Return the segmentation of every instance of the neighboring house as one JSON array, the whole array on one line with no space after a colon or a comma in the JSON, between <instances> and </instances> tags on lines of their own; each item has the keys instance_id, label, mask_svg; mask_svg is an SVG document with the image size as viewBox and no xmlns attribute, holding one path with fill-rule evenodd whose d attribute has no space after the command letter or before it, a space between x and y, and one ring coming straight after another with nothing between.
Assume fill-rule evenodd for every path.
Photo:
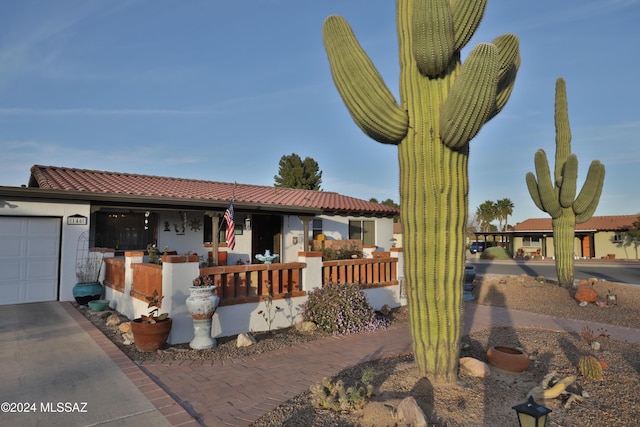
<instances>
[{"instance_id":1,"label":"neighboring house","mask_svg":"<svg viewBox=\"0 0 640 427\"><path fill-rule=\"evenodd\" d=\"M36 165L31 168L31 176L27 187L0 187L0 281L0 304L73 299L72 290L75 283L75 265L78 237L85 231L90 231L92 246L113 249L117 255L127 251L144 251L149 243L183 254L190 252L225 264L247 263L267 250L280 255L280 262L296 261L299 252L308 251L309 240L320 234L330 240L357 239L370 249L388 251L393 244L393 217L399 209L331 192L315 191L208 181ZM224 245L226 225L222 217L232 198L235 212L235 248L230 250Z\"/></svg>"},{"instance_id":2,"label":"neighboring house","mask_svg":"<svg viewBox=\"0 0 640 427\"><path fill-rule=\"evenodd\" d=\"M595 258L638 259L638 244L630 239L625 232L631 228L633 223L638 220L638 215L621 215L617 216L595 216L581 224L577 224L575 228L574 251L576 258ZM537 254L544 257L554 257L552 218L532 218L513 226L512 231L502 234L509 235L512 243L511 249L515 255L521 254L526 255Z\"/></svg>"}]
</instances>

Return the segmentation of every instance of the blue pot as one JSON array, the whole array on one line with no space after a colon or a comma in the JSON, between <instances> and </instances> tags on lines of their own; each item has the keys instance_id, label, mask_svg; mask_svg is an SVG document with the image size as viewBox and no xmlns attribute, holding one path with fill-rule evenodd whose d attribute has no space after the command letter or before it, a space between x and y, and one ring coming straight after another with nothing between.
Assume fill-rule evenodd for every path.
<instances>
[{"instance_id":1,"label":"blue pot","mask_svg":"<svg viewBox=\"0 0 640 427\"><path fill-rule=\"evenodd\" d=\"M73 288L72 293L78 304L85 305L90 301L98 300L102 298L103 290L104 290L103 285L98 282L92 282L90 283L77 283Z\"/></svg>"}]
</instances>

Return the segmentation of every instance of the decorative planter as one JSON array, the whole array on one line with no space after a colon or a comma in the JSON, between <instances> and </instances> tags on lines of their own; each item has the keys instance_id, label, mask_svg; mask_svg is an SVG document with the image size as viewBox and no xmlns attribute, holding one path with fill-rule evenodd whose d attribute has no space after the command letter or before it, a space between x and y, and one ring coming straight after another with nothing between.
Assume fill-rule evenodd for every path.
<instances>
[{"instance_id":1,"label":"decorative planter","mask_svg":"<svg viewBox=\"0 0 640 427\"><path fill-rule=\"evenodd\" d=\"M90 301L98 300L102 298L103 290L104 289L102 284L98 282L92 282L88 283L78 283L73 287L72 292L74 297L78 304L85 305Z\"/></svg>"},{"instance_id":2,"label":"decorative planter","mask_svg":"<svg viewBox=\"0 0 640 427\"><path fill-rule=\"evenodd\" d=\"M172 318L168 318L154 323L144 323L139 319L134 319L131 323L131 330L134 336L135 347L142 352L154 352L164 347L166 344L172 325Z\"/></svg>"},{"instance_id":3,"label":"decorative planter","mask_svg":"<svg viewBox=\"0 0 640 427\"><path fill-rule=\"evenodd\" d=\"M216 340L211 337L211 320L217 308L219 301L219 297L213 292L216 286L199 286L195 287L190 287L190 295L186 300L186 306L193 318L194 332L194 337L189 346L194 349L206 349L215 347L217 344Z\"/></svg>"},{"instance_id":4,"label":"decorative planter","mask_svg":"<svg viewBox=\"0 0 640 427\"><path fill-rule=\"evenodd\" d=\"M99 300L101 299L97 300L89 301L88 303L90 310L96 312L105 310L110 307L109 306L110 302L109 300Z\"/></svg>"},{"instance_id":5,"label":"decorative planter","mask_svg":"<svg viewBox=\"0 0 640 427\"><path fill-rule=\"evenodd\" d=\"M492 366L513 372L521 372L527 370L529 367L529 358L527 354L522 351L515 348L502 346L492 346L487 351L487 360Z\"/></svg>"}]
</instances>

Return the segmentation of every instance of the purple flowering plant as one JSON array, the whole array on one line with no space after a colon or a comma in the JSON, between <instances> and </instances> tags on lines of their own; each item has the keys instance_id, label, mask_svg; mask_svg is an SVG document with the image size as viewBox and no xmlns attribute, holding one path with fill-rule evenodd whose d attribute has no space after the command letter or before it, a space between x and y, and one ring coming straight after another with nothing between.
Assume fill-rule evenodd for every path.
<instances>
[{"instance_id":1,"label":"purple flowering plant","mask_svg":"<svg viewBox=\"0 0 640 427\"><path fill-rule=\"evenodd\" d=\"M315 289L308 294L308 299L303 306L302 313L304 320L314 322L320 330L337 335L373 331L380 328L386 328L389 323L388 319L376 313L369 303L363 290L356 284L337 284Z\"/></svg>"}]
</instances>

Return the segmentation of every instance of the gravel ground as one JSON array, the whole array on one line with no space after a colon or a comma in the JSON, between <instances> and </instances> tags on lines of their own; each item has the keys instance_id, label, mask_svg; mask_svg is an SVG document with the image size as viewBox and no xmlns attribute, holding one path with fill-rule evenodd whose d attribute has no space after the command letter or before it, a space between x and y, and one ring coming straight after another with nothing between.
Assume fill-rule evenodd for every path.
<instances>
[{"instance_id":1,"label":"gravel ground","mask_svg":"<svg viewBox=\"0 0 640 427\"><path fill-rule=\"evenodd\" d=\"M483 379L460 375L457 384L447 385L430 384L428 380L419 378L411 356L396 357L368 363L345 370L332 380L342 379L348 386L358 380L366 367L376 371L374 395L362 411L343 414L312 408L308 391L297 396L255 422L252 426L404 426L394 415L395 408L404 397L413 395L433 426L501 426L518 425L511 406L525 401L528 392L548 375L557 379L577 374L577 379L568 390L583 397L583 401L567 404L566 398L549 399L539 402L553 410L548 426L623 426L638 425L640 410L637 405L640 395L637 386L640 382L640 345L616 341L608 338L605 330L592 330L601 347L596 353L581 335L519 328L498 328L462 337L461 356L469 356L486 361L486 349L493 344L522 348L531 358L530 369L515 374L492 367L490 377ZM474 293L479 304L493 305L570 318L585 320L585 327L594 322L640 328L640 289L608 282L596 282L592 285L603 302L610 291L617 295L618 305L602 307L592 304L581 308L573 297L574 292L549 283L541 283L528 276L477 276ZM235 345L235 337L219 338L217 349L192 351L186 344L170 347L157 353L140 353L132 345L124 346L116 328L106 328L104 319L114 312L93 313L80 306L81 311L130 357L138 361L149 359L217 359L243 357L301 343L324 336L320 333L301 333L291 329L255 334L257 345L239 349ZM591 380L579 375L576 365L580 356L594 354L608 365L601 381ZM407 322L406 311L402 309L392 312L393 322Z\"/></svg>"}]
</instances>

